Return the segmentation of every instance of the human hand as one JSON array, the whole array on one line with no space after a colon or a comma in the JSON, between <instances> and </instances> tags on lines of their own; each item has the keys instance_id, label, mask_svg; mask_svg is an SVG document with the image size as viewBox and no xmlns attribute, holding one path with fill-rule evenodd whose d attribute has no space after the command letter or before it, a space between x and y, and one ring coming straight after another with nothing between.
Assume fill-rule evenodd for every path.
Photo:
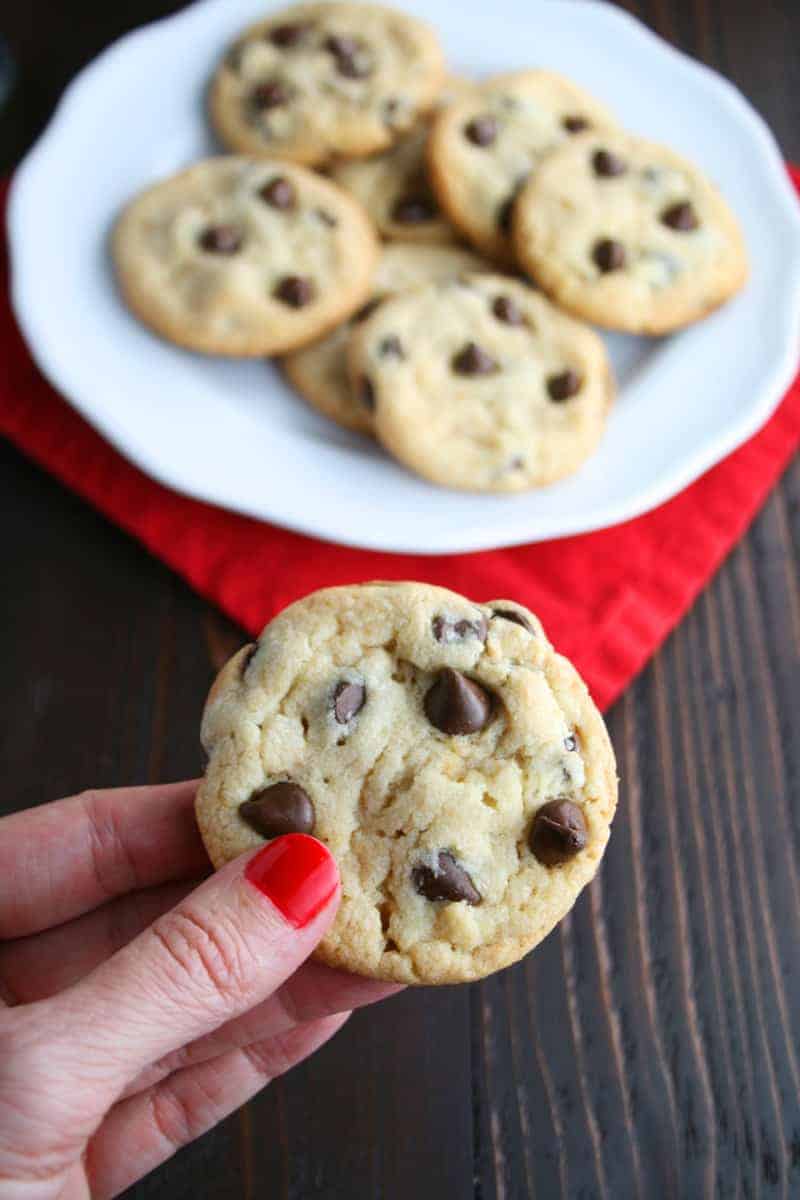
<instances>
[{"instance_id":1,"label":"human hand","mask_svg":"<svg viewBox=\"0 0 800 1200\"><path fill-rule=\"evenodd\" d=\"M0 1164L0 1196L5 1200L97 1200L116 1195L326 1042L355 1008L398 991L398 987L349 975L306 960L335 917L339 896L338 869L325 846L302 834L280 838L212 874L193 817L194 782L89 793L0 819Z\"/></svg>"}]
</instances>

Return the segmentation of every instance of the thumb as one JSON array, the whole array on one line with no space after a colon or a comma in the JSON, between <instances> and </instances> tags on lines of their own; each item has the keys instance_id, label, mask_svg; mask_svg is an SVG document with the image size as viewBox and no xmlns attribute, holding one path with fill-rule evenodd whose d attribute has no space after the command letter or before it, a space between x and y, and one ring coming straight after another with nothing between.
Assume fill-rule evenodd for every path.
<instances>
[{"instance_id":1,"label":"thumb","mask_svg":"<svg viewBox=\"0 0 800 1200\"><path fill-rule=\"evenodd\" d=\"M336 863L325 845L305 834L290 834L270 842L254 854L231 862L73 988L37 1006L39 1019L48 1021L51 1066L57 1062L61 1079L74 1070L81 1079L90 1070L93 1097L104 1106L113 1101L125 1085L146 1066L258 1004L282 984L310 954L332 922L338 904L339 880Z\"/></svg>"}]
</instances>

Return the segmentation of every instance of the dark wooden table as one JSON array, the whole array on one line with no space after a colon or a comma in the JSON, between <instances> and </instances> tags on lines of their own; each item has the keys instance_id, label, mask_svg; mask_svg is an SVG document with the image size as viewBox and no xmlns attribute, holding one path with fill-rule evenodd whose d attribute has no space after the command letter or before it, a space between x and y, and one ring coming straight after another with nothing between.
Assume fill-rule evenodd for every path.
<instances>
[{"instance_id":1,"label":"dark wooden table","mask_svg":"<svg viewBox=\"0 0 800 1200\"><path fill-rule=\"evenodd\" d=\"M406 992L376 1010L357 1014L333 1044L129 1193L138 1197L297 1200L476 1200L800 1196L800 586L800 464L795 463L746 537L667 645L609 715L623 783L620 811L602 874L555 933L524 963L477 986ZM207 684L241 634L136 544L4 444L0 449L0 542L5 570L0 602L3 637L0 737L4 780L0 811L29 806L82 788L187 777L198 772L197 724ZM733 78L770 122L788 156L800 159L800 1L792 0L650 0L625 4L664 36ZM0 120L0 153L9 168L37 135L68 78L119 33L179 6L166 0L75 0L70 4L6 0L0 20L19 67L17 87Z\"/></svg>"}]
</instances>

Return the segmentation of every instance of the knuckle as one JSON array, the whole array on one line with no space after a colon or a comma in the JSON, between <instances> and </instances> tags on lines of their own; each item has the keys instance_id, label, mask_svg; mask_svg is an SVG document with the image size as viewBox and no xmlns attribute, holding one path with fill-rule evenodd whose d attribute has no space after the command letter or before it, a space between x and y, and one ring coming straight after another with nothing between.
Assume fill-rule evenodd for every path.
<instances>
[{"instance_id":1,"label":"knuckle","mask_svg":"<svg viewBox=\"0 0 800 1200\"><path fill-rule=\"evenodd\" d=\"M153 931L172 967L178 973L178 981L211 994L226 1005L246 999L252 983L252 969L251 958L239 934L230 924L218 919L214 921L185 907L174 910L154 924Z\"/></svg>"},{"instance_id":2,"label":"knuckle","mask_svg":"<svg viewBox=\"0 0 800 1200\"><path fill-rule=\"evenodd\" d=\"M192 1112L183 1101L179 1092L166 1088L156 1087L151 1094L149 1102L151 1122L166 1146L171 1150L176 1150L193 1140L196 1134Z\"/></svg>"},{"instance_id":3,"label":"knuckle","mask_svg":"<svg viewBox=\"0 0 800 1200\"><path fill-rule=\"evenodd\" d=\"M98 888L109 898L113 898L122 891L129 891L138 886L138 873L119 831L115 809L104 792L90 789L80 793L78 797L86 817L92 868Z\"/></svg>"}]
</instances>

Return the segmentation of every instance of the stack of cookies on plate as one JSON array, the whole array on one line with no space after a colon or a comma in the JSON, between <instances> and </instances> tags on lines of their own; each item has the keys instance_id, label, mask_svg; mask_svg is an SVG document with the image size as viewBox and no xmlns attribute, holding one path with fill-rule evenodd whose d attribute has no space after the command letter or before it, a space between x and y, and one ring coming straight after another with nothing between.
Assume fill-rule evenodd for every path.
<instances>
[{"instance_id":1,"label":"stack of cookies on plate","mask_svg":"<svg viewBox=\"0 0 800 1200\"><path fill-rule=\"evenodd\" d=\"M340 425L375 436L399 462L440 485L480 491L520 491L550 483L576 470L598 446L613 398L614 382L604 343L584 321L639 334L665 334L702 317L736 292L746 277L746 256L738 225L724 201L700 171L669 149L626 134L604 106L567 78L536 68L472 82L449 75L436 34L416 18L377 5L334 2L296 5L247 29L225 53L210 84L209 111L214 130L232 154L205 160L138 196L123 212L114 234L114 255L122 293L133 311L159 333L190 349L233 356L282 356L287 378L312 405Z\"/></svg>"}]
</instances>

